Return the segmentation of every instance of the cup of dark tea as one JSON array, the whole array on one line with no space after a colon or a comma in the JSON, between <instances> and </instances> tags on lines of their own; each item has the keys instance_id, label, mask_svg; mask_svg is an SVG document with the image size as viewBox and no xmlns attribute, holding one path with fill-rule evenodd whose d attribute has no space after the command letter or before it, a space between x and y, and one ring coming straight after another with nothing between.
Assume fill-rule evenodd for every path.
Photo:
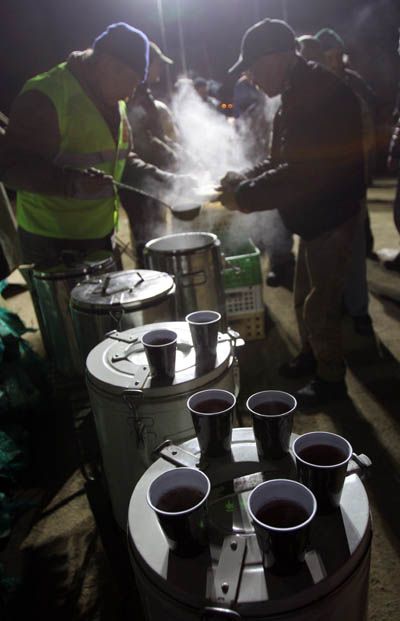
<instances>
[{"instance_id":1,"label":"cup of dark tea","mask_svg":"<svg viewBox=\"0 0 400 621\"><path fill-rule=\"evenodd\" d=\"M177 335L174 331L166 329L157 329L146 332L141 339L148 361L152 377L165 378L173 378L175 374L175 366L177 342Z\"/></svg>"},{"instance_id":2,"label":"cup of dark tea","mask_svg":"<svg viewBox=\"0 0 400 621\"><path fill-rule=\"evenodd\" d=\"M193 343L196 353L197 358L204 356L210 358L215 357L218 340L218 331L221 318L221 314L218 312L210 310L203 310L190 313L185 317L186 321L189 325Z\"/></svg>"},{"instance_id":3,"label":"cup of dark tea","mask_svg":"<svg viewBox=\"0 0 400 621\"><path fill-rule=\"evenodd\" d=\"M257 448L257 452L260 460L267 460L282 459L289 451L290 440L293 424L293 418L297 405L296 399L288 393L282 391L272 390L257 392L248 398L246 405L252 416L254 433Z\"/></svg>"},{"instance_id":4,"label":"cup of dark tea","mask_svg":"<svg viewBox=\"0 0 400 621\"><path fill-rule=\"evenodd\" d=\"M201 453L203 457L223 457L230 453L231 447L233 416L236 400L235 395L225 390L219 389L206 389L192 395L187 402L187 406L191 414Z\"/></svg>"},{"instance_id":5,"label":"cup of dark tea","mask_svg":"<svg viewBox=\"0 0 400 621\"><path fill-rule=\"evenodd\" d=\"M198 554L208 544L207 535L207 500L211 487L210 481L204 473L196 468L180 467L161 474L150 484L147 495L147 502L156 514L161 527L167 539L169 547L179 555L184 556L192 556Z\"/></svg>"},{"instance_id":6,"label":"cup of dark tea","mask_svg":"<svg viewBox=\"0 0 400 621\"><path fill-rule=\"evenodd\" d=\"M260 484L252 491L248 499L248 510L253 523L259 546L265 555L269 566L277 573L285 575L295 573L299 565L303 561L308 541L309 526L315 515L317 508L317 502L312 492L306 487L298 482L286 479L274 479Z\"/></svg>"},{"instance_id":7,"label":"cup of dark tea","mask_svg":"<svg viewBox=\"0 0 400 621\"><path fill-rule=\"evenodd\" d=\"M298 475L299 480L313 492L317 499L319 512L325 512L336 509L339 505L348 465L353 453L350 443L344 438L336 434L327 432L311 432L299 436L293 444L293 452L295 456Z\"/></svg>"}]
</instances>

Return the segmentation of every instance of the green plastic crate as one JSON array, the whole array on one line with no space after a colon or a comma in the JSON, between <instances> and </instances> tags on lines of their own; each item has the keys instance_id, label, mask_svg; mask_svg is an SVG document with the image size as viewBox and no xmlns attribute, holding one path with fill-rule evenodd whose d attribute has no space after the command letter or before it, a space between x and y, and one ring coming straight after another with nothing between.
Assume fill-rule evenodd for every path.
<instances>
[{"instance_id":1,"label":"green plastic crate","mask_svg":"<svg viewBox=\"0 0 400 621\"><path fill-rule=\"evenodd\" d=\"M237 247L233 249L225 246L222 240L222 245L226 261L229 265L229 268L225 268L223 272L223 279L225 289L250 286L262 283L262 279L260 251L250 239L245 242L240 243Z\"/></svg>"}]
</instances>

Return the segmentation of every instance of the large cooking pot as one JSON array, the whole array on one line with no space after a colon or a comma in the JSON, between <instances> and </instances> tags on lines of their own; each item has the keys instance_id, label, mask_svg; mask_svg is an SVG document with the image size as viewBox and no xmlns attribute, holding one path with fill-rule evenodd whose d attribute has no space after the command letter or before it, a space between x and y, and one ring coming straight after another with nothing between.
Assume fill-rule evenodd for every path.
<instances>
[{"instance_id":1,"label":"large cooking pot","mask_svg":"<svg viewBox=\"0 0 400 621\"><path fill-rule=\"evenodd\" d=\"M44 334L47 354L54 364L57 371L66 376L73 376L82 374L83 370L81 357L74 332L70 310L70 295L72 290L78 282L105 272L111 272L116 270L116 264L112 253L107 251L96 251L86 255L75 252L63 252L58 263L42 263L34 266L31 279L40 316L39 324Z\"/></svg>"},{"instance_id":2,"label":"large cooking pot","mask_svg":"<svg viewBox=\"0 0 400 621\"><path fill-rule=\"evenodd\" d=\"M194 434L191 417L186 407L187 398L194 392L207 388L219 388L228 390L237 394L239 390L239 376L235 353L235 334L220 333L215 362L211 368L204 369L198 368L189 328L186 322L167 322L144 326L112 334L91 351L87 359L87 384L98 436L104 470L115 518L121 527L126 528L129 499L136 483L151 462L154 449L166 439L180 443ZM151 378L147 361L140 338L148 329L172 329L178 334L175 373L174 379L166 382Z\"/></svg>"},{"instance_id":3,"label":"large cooking pot","mask_svg":"<svg viewBox=\"0 0 400 621\"><path fill-rule=\"evenodd\" d=\"M291 576L278 576L261 553L247 507L247 500L251 490L264 480L296 477L295 461L292 452L285 460L259 463L252 428L235 428L233 432L231 459L200 465L211 481L211 491L208 501L207 527L210 546L201 554L192 558L181 558L171 551L154 512L146 501L147 491L153 480L162 473L180 466L199 467L200 455L197 439L193 439L180 446L166 446L160 452L162 456L146 472L135 487L129 507L128 526L129 551L147 621L229 621L366 621L367 616L371 539L371 527L367 494L357 474L349 474L346 479L339 509L328 515L317 515L311 524L309 546L304 560ZM354 472L356 464L350 461L350 469Z\"/></svg>"},{"instance_id":4,"label":"large cooking pot","mask_svg":"<svg viewBox=\"0 0 400 621\"><path fill-rule=\"evenodd\" d=\"M146 245L144 251L144 258L146 267L166 272L175 275L177 307L177 318L182 319L190 312L206 309L215 310L221 313L224 326L226 321L225 296L222 274L222 263L220 242L216 235L204 232L188 232L161 237L150 241Z\"/></svg>"},{"instance_id":5,"label":"large cooking pot","mask_svg":"<svg viewBox=\"0 0 400 621\"><path fill-rule=\"evenodd\" d=\"M109 331L116 330L120 332L128 329L164 320L172 320L176 319L175 300L175 286L172 277L167 274L150 270L128 270L102 275L82 281L71 291L71 311L74 328L83 363L89 353L105 336Z\"/></svg>"}]
</instances>

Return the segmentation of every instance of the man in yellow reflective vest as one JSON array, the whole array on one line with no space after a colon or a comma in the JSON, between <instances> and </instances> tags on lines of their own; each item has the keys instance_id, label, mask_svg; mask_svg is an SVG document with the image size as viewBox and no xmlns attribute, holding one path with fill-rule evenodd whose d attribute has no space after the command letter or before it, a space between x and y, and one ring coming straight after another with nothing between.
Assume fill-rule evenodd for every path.
<instances>
[{"instance_id":1,"label":"man in yellow reflective vest","mask_svg":"<svg viewBox=\"0 0 400 621\"><path fill-rule=\"evenodd\" d=\"M112 248L114 228L118 216L119 198L113 187L112 178L119 182L127 165L131 168L138 183L151 180L163 184L169 184L174 176L144 162L133 153L130 127L127 119L125 101L148 75L149 41L144 33L124 23L111 25L95 39L90 50L72 53L67 61L27 81L14 104L0 154L0 178L9 187L17 190L17 217L23 260L27 263L58 259L62 250L86 251ZM103 175L91 177L82 171L92 167L101 170Z\"/></svg>"}]
</instances>

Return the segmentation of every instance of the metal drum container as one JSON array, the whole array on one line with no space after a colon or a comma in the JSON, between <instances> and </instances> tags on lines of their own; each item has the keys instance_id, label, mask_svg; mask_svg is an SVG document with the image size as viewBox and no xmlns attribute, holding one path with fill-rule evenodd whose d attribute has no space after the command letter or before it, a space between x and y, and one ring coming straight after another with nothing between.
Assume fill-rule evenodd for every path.
<instances>
[{"instance_id":1,"label":"metal drum container","mask_svg":"<svg viewBox=\"0 0 400 621\"><path fill-rule=\"evenodd\" d=\"M104 272L111 272L116 270L116 264L112 253L105 251L96 251L86 255L73 252L63 252L58 264L35 264L32 274L32 283L40 315L40 326L44 333L44 339L48 356L54 363L57 370L63 375L70 376L82 374L83 370L81 358L73 327L70 309L70 294L75 285L84 279L90 278Z\"/></svg>"},{"instance_id":2,"label":"metal drum container","mask_svg":"<svg viewBox=\"0 0 400 621\"><path fill-rule=\"evenodd\" d=\"M199 449L197 439L193 439L180 446L165 446L159 451L160 457L146 472L136 486L129 505L128 528L128 546L147 621L216 621L221 620L242 621L366 621L367 614L371 540L371 529L368 498L364 487L356 473L349 473L346 479L339 509L327 515L316 515L311 524L309 543L304 560L290 576L282 576L275 573L261 553L247 508L247 500L251 490L264 480L280 478L296 478L295 460L291 453L282 461L259 463L252 428L240 428L233 431L232 456L226 460L200 465L211 481L211 491L208 501L207 529L210 545L196 557L183 558L170 551L155 514L148 504L146 498L149 485L161 473L180 466L199 467ZM350 468L354 471L355 464L350 460Z\"/></svg>"},{"instance_id":3,"label":"metal drum container","mask_svg":"<svg viewBox=\"0 0 400 621\"><path fill-rule=\"evenodd\" d=\"M177 304L177 318L182 319L190 312L206 309L215 310L221 313L224 326L226 321L225 296L222 274L222 259L220 242L216 235L204 232L191 232L165 236L150 241L145 245L144 254L146 267L166 272L175 276Z\"/></svg>"},{"instance_id":4,"label":"metal drum container","mask_svg":"<svg viewBox=\"0 0 400 621\"><path fill-rule=\"evenodd\" d=\"M83 363L91 350L112 330L122 331L164 320L172 320L176 319L175 300L175 286L172 277L167 274L150 270L129 270L103 275L85 280L80 283L72 290L70 302L73 324Z\"/></svg>"},{"instance_id":5,"label":"metal drum container","mask_svg":"<svg viewBox=\"0 0 400 621\"><path fill-rule=\"evenodd\" d=\"M205 370L198 368L189 328L186 322L165 322L131 329L121 333L116 332L95 347L87 358L87 384L98 436L104 470L115 518L122 529L126 529L129 499L136 483L151 463L153 450L167 439L178 443L194 435L191 417L186 407L187 398L195 391L207 388L221 388L237 393L239 389L238 367L235 355L235 334L220 333L216 357L213 367ZM151 378L146 356L139 338L148 330L165 328L175 331L178 336L174 379L165 382Z\"/></svg>"}]
</instances>

